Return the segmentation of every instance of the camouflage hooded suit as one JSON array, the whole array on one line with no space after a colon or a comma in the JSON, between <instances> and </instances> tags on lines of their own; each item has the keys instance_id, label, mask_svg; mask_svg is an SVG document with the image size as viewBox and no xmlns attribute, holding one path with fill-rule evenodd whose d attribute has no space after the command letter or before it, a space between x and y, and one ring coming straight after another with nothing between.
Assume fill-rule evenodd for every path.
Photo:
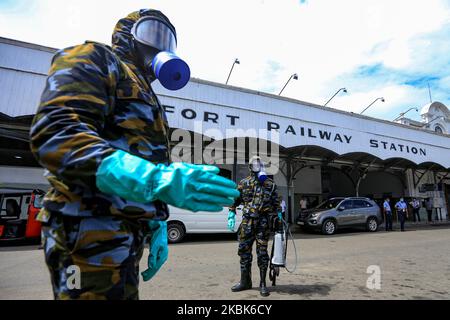
<instances>
[{"instance_id":1,"label":"camouflage hooded suit","mask_svg":"<svg viewBox=\"0 0 450 320\"><path fill-rule=\"evenodd\" d=\"M117 196L104 194L96 188L96 171L102 160L119 149L154 163L169 164L168 122L163 108L152 89L149 80L140 72L133 57L131 30L135 22L145 15L163 15L155 10L142 10L131 14L117 23L112 38L113 48L92 41L58 51L54 57L38 111L31 128L31 149L38 161L46 169L46 176L51 185L38 218L43 224L43 237L46 263L50 271L55 299L138 299L139 264L143 251L145 237L149 235L146 225L148 219L164 220L168 218L168 206L159 201L145 204L128 201ZM68 287L68 278L72 275L71 266L77 266L81 272L81 288Z\"/></svg>"},{"instance_id":2,"label":"camouflage hooded suit","mask_svg":"<svg viewBox=\"0 0 450 320\"><path fill-rule=\"evenodd\" d=\"M250 169L251 174L239 182L238 189L240 196L229 210L236 212L236 208L241 205L243 206L242 211L243 216L241 224L238 231L238 237L239 243L238 254L240 257L240 262L241 272L250 272L253 258L252 252L253 244L256 239L256 248L258 263L258 267L262 270L267 270L269 264L268 243L270 235L269 216L275 214L281 210L279 198L277 194L277 187L273 180L269 178L263 183L259 181L257 176Z\"/></svg>"}]
</instances>

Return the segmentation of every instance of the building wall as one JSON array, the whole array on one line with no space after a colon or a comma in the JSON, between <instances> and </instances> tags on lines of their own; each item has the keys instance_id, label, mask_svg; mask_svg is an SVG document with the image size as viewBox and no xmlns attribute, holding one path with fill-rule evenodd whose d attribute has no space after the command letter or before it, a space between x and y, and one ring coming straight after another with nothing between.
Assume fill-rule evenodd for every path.
<instances>
[{"instance_id":1,"label":"building wall","mask_svg":"<svg viewBox=\"0 0 450 320\"><path fill-rule=\"evenodd\" d=\"M24 47L13 45L10 41L0 38L0 112L1 112L13 117L33 114L36 112L40 97L45 85L46 76L48 72L53 54L52 50L37 46Z\"/></svg>"}]
</instances>

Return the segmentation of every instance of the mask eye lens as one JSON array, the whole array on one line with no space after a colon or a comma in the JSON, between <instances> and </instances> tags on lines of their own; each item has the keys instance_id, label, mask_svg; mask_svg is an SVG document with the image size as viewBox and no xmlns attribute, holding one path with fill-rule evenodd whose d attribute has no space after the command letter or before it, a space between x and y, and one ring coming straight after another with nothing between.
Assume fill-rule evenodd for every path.
<instances>
[{"instance_id":1,"label":"mask eye lens","mask_svg":"<svg viewBox=\"0 0 450 320\"><path fill-rule=\"evenodd\" d=\"M156 19L155 19L145 17L140 19L133 28L131 32L135 39L140 42L147 45L158 49L161 51L175 52L176 48L176 36L168 26L164 23Z\"/></svg>"}]
</instances>

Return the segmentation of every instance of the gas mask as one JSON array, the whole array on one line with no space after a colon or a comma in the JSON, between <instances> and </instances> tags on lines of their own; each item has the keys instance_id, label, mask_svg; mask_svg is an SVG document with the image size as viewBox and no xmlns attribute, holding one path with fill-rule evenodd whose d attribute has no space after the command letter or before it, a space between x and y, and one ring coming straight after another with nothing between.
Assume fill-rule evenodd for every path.
<instances>
[{"instance_id":1,"label":"gas mask","mask_svg":"<svg viewBox=\"0 0 450 320\"><path fill-rule=\"evenodd\" d=\"M164 87L169 90L178 90L183 88L188 82L190 78L190 69L187 63L175 54L176 48L176 37L175 30L163 19L156 16L145 16L136 22L131 31L132 36L136 42L136 49L138 57L145 69L153 77L159 80Z\"/></svg>"},{"instance_id":2,"label":"gas mask","mask_svg":"<svg viewBox=\"0 0 450 320\"><path fill-rule=\"evenodd\" d=\"M265 167L263 162L262 161L259 157L254 157L250 160L249 165L250 169L257 177L260 182L260 183L264 183L268 178L268 177L265 171Z\"/></svg>"}]
</instances>

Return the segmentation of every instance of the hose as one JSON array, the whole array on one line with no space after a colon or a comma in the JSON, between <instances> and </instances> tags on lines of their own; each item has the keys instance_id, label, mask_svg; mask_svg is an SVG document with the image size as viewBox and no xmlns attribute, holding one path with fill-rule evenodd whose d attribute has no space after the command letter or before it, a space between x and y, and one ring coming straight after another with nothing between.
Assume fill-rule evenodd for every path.
<instances>
[{"instance_id":1,"label":"hose","mask_svg":"<svg viewBox=\"0 0 450 320\"><path fill-rule=\"evenodd\" d=\"M289 225L284 220L282 220L285 230L284 228L285 232L286 239L288 239L287 237L288 233L290 237L293 244L294 249L295 253L295 265L293 270L289 270L286 265L285 268L287 272L292 274L297 270L298 264L298 254L295 242L290 229ZM286 256L287 254L287 249L288 241L286 241Z\"/></svg>"}]
</instances>

